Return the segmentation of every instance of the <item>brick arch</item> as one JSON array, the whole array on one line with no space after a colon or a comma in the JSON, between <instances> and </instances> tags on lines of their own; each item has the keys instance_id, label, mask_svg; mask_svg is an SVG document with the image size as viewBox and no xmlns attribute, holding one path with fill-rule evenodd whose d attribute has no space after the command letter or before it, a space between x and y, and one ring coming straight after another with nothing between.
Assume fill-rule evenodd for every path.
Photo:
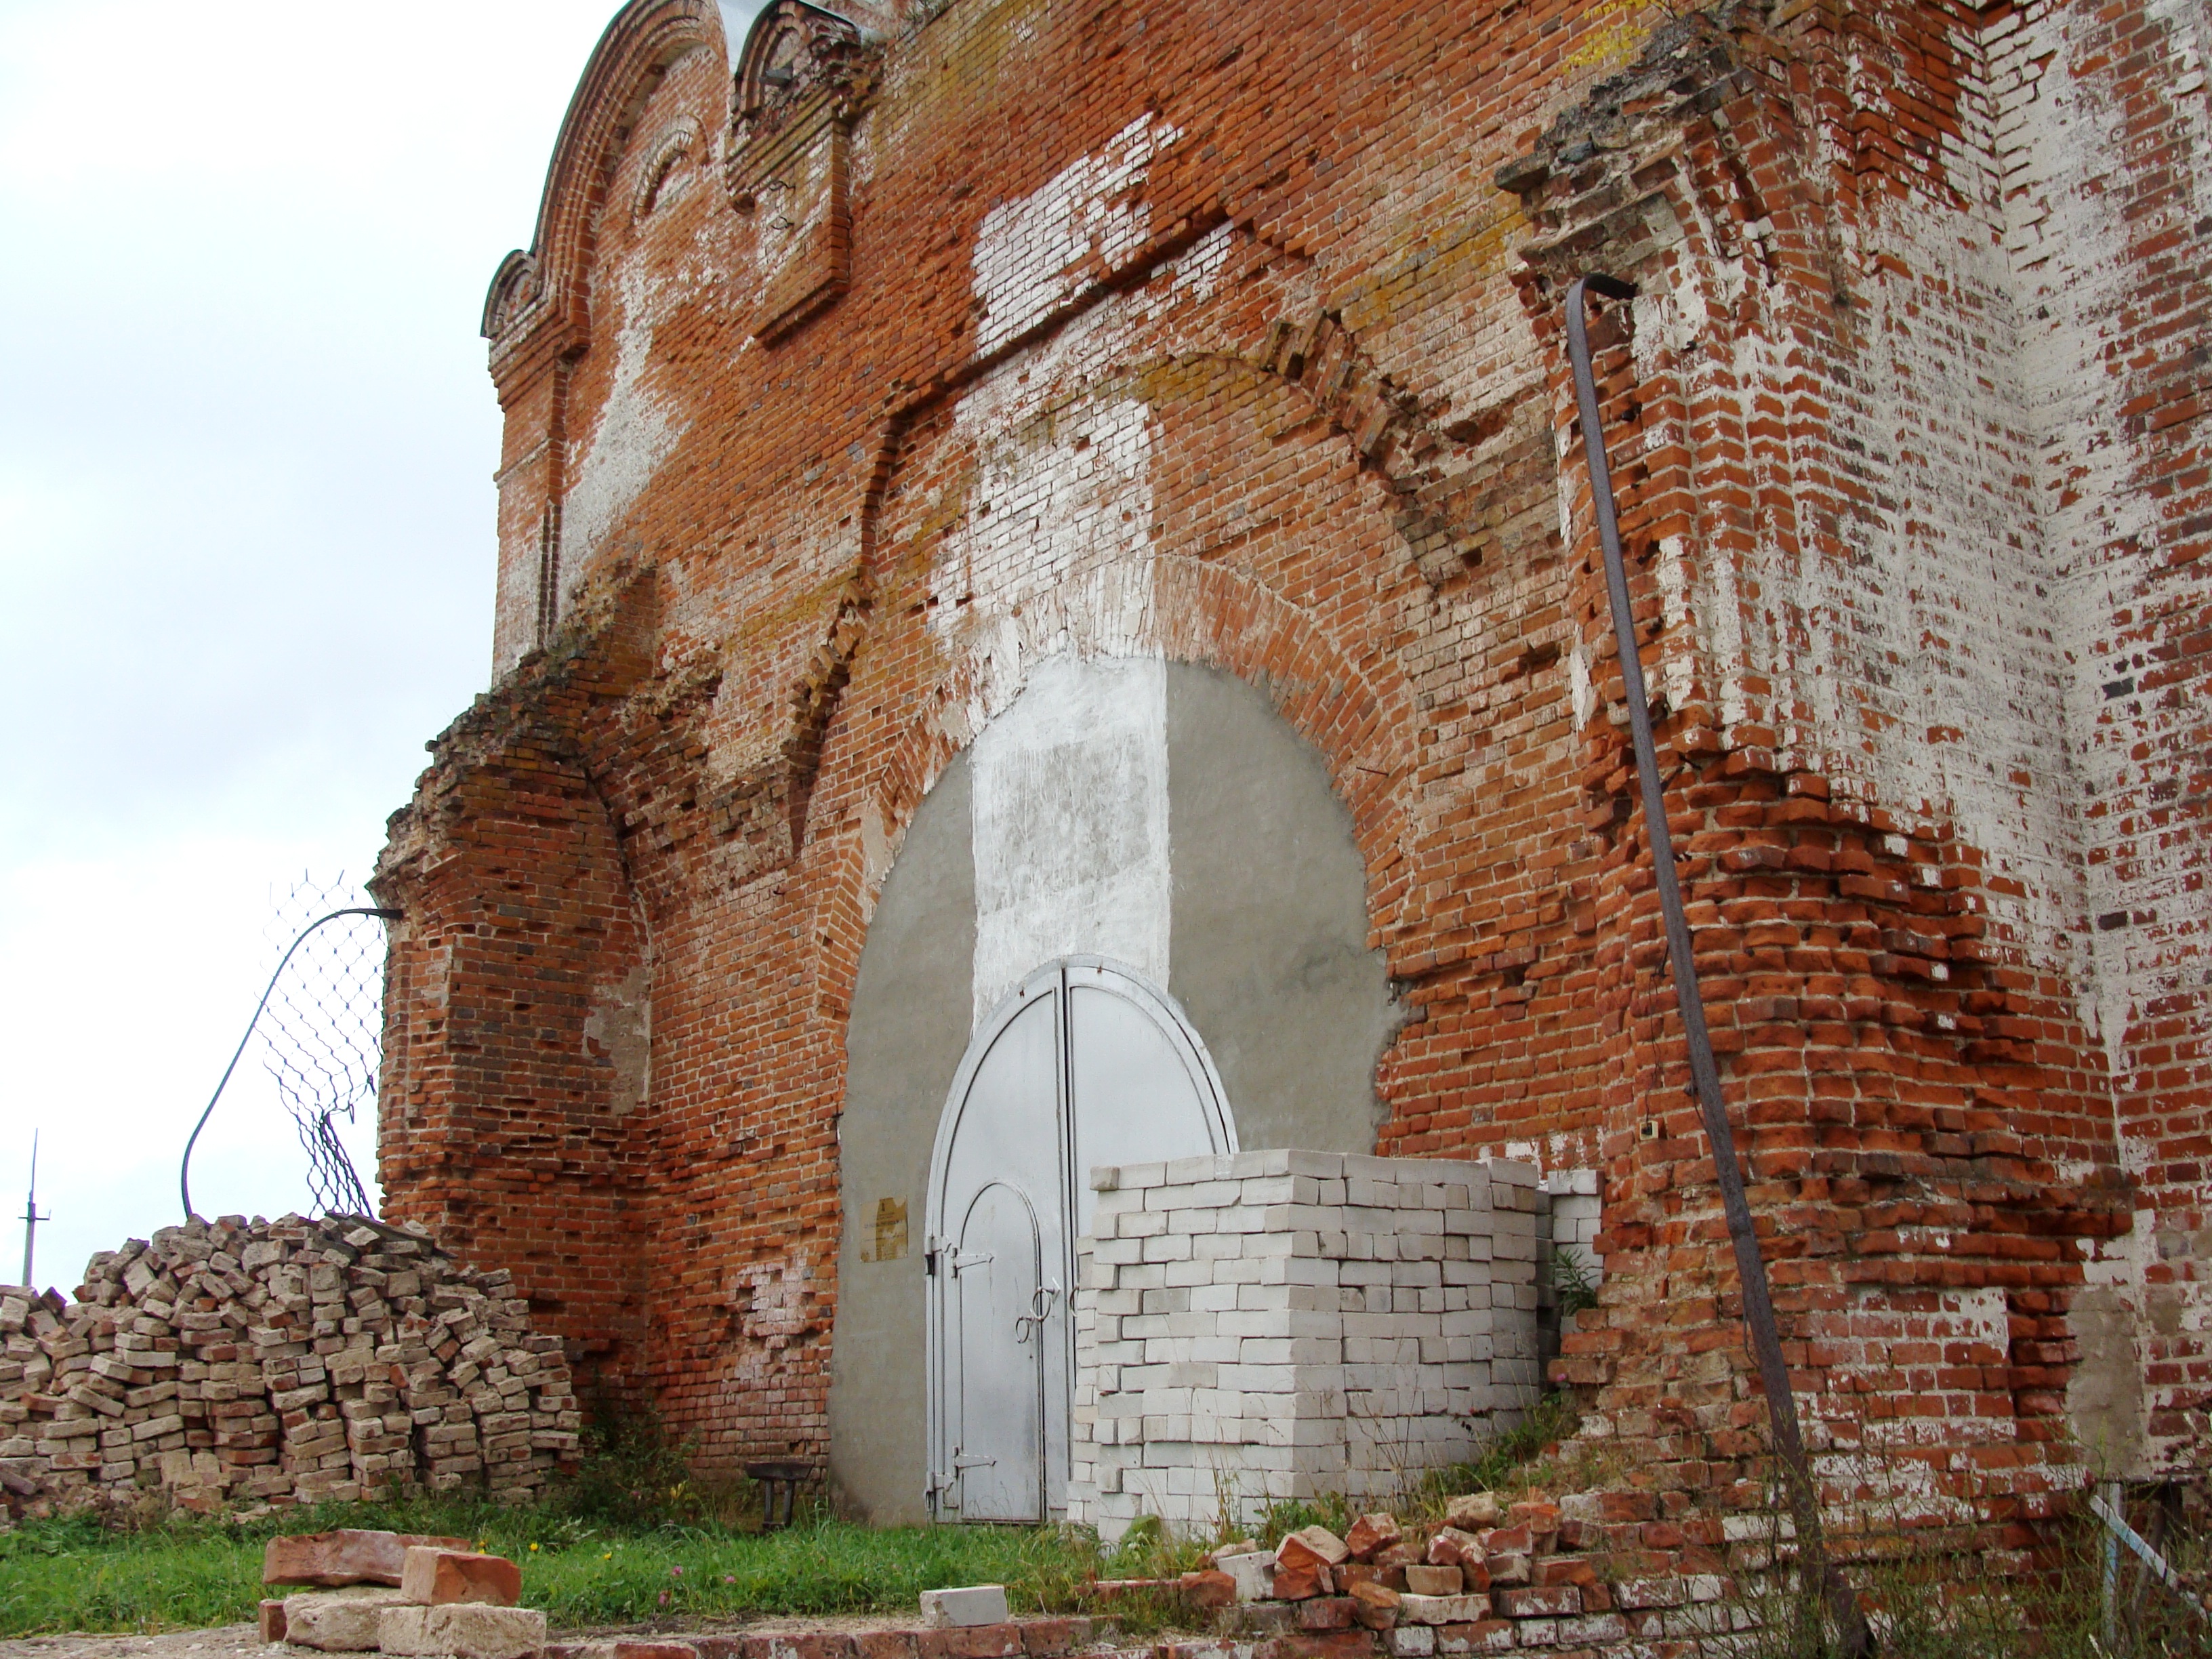
<instances>
[{"instance_id":1,"label":"brick arch","mask_svg":"<svg viewBox=\"0 0 2212 1659\"><path fill-rule=\"evenodd\" d=\"M874 817L863 843L879 830L885 854L878 866L846 848L832 908L841 924L827 927L820 984L828 1006L847 1006L857 975L866 921L915 810L946 766L1025 686L1027 665L1071 649L1085 655L1150 655L1221 669L1266 691L1279 716L1316 748L1352 817L1366 873L1370 921L1387 952L1406 928L1408 817L1401 791L1411 771L1415 712L1410 689L1396 676L1380 684L1307 613L1241 571L1185 556L1156 555L1104 567L993 628L975 632L926 689L882 766L856 793L861 812Z\"/></svg>"},{"instance_id":2,"label":"brick arch","mask_svg":"<svg viewBox=\"0 0 2212 1659\"><path fill-rule=\"evenodd\" d=\"M406 912L388 941L377 1153L388 1218L423 1222L456 1254L506 1266L542 1328L572 1341L586 1388L627 1389L646 1333L636 1296L645 1237L620 1220L624 1204L649 1188L649 1071L635 1015L650 987L653 933L625 859L616 818L580 749L573 708L535 708L513 697L484 700L442 738L414 807L392 819L392 836L370 884L380 900ZM572 1270L583 1259L605 1263L595 1274Z\"/></svg>"},{"instance_id":3,"label":"brick arch","mask_svg":"<svg viewBox=\"0 0 2212 1659\"><path fill-rule=\"evenodd\" d=\"M486 295L482 331L492 343L495 375L506 362L562 356L580 349L589 337L589 270L595 243L594 223L610 177L641 109L672 64L702 45L727 51L720 14L714 0L632 0L611 21L596 46L568 108L548 171L530 250L512 252L501 262Z\"/></svg>"}]
</instances>

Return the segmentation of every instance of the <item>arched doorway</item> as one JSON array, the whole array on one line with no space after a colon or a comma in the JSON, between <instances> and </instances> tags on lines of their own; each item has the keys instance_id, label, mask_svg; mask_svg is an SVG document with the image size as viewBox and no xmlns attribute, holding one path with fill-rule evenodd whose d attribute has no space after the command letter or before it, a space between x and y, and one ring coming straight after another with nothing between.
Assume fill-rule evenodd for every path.
<instances>
[{"instance_id":1,"label":"arched doorway","mask_svg":"<svg viewBox=\"0 0 2212 1659\"><path fill-rule=\"evenodd\" d=\"M926 1277L931 1512L945 1519L1040 1522L1065 1510L1073 1340L1070 1306L1075 1244L1091 1218L1091 1170L1100 1165L1162 1161L1237 1151L1236 1128L1218 1078L1200 1040L1174 1001L1130 969L1100 957L1055 961L1030 975L977 1030L947 1097L933 1155L927 1212Z\"/></svg>"},{"instance_id":2,"label":"arched doorway","mask_svg":"<svg viewBox=\"0 0 2212 1659\"><path fill-rule=\"evenodd\" d=\"M830 1475L842 1503L874 1525L927 1522L944 1452L935 1430L941 1391L933 1379L937 1280L924 1271L930 1231L947 1231L932 1194L940 1131L994 1030L1030 1000L1016 994L1046 965L1079 957L1115 966L1202 1040L1237 1147L1371 1152L1381 1113L1375 1064L1402 1017L1370 932L1366 871L1351 817L1320 756L1283 720L1264 690L1193 663L1066 659L1033 665L1025 689L946 764L908 820L871 915L847 1025L844 1109L838 1121L839 1231L829 1417ZM1063 1229L1080 1232L1091 1165L1149 1161L1156 1153L1066 1146L1067 1196L1036 1208L1043 1279L1065 1281Z\"/></svg>"}]
</instances>

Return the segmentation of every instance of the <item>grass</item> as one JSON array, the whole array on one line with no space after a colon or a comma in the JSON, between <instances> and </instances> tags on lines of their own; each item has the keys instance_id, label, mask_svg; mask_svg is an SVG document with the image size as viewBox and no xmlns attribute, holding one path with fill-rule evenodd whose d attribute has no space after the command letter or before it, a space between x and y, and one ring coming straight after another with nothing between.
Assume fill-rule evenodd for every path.
<instances>
[{"instance_id":1,"label":"grass","mask_svg":"<svg viewBox=\"0 0 2212 1659\"><path fill-rule=\"evenodd\" d=\"M772 1534L750 1530L752 1505L744 1487L697 1486L650 1427L609 1443L545 1504L522 1509L421 1498L287 1510L244 1522L149 1513L128 1522L86 1517L29 1522L0 1536L0 1639L71 1631L152 1632L250 1620L259 1596L262 1549L270 1536L349 1526L458 1535L523 1564L526 1604L544 1609L556 1628L682 1625L747 1616L912 1613L921 1589L963 1583L1005 1583L1016 1613L1088 1611L1109 1614L1132 1637L1173 1625L1186 1613L1175 1596L1134 1592L1100 1605L1088 1590L1094 1579L1164 1579L1196 1565L1212 1540L1176 1536L1146 1516L1109 1553L1087 1529L954 1527L872 1529L803 1510L799 1525ZM1859 1540L1857 1577L1873 1595L1884 1659L2210 1659L2212 1632L2125 1568L2119 1640L2101 1640L2097 1529L2082 1524L2061 1530L2043 1574L2024 1577L1899 1536ZM1568 1399L1553 1395L1468 1464L1412 1478L1394 1510L1410 1531L1437 1525L1451 1496L1487 1489L1506 1500L1581 1489L1617 1474L1592 1462L1601 1454L1569 1443L1577 1419ZM1736 1633L1713 1644L1743 1659L1833 1659L1832 1638L1797 1600L1785 1575L1741 1571L1711 1615ZM1316 1521L1342 1534L1357 1516L1342 1498L1272 1506L1253 1534L1266 1545ZM2164 1546L2199 1584L2212 1556L2204 1537L2185 1528Z\"/></svg>"},{"instance_id":2,"label":"grass","mask_svg":"<svg viewBox=\"0 0 2212 1659\"><path fill-rule=\"evenodd\" d=\"M1175 1536L1147 1516L1108 1553L1087 1529L963 1527L870 1529L817 1515L778 1534L749 1530L756 1508L746 1488L694 1483L683 1455L651 1419L609 1414L613 1423L575 1478L539 1507L512 1508L417 1498L283 1510L246 1522L149 1511L130 1525L87 1517L31 1522L0 1537L0 1638L70 1631L143 1632L234 1623L253 1617L264 1546L270 1536L351 1526L462 1536L524 1565L526 1600L560 1629L773 1614L799 1615L912 1611L921 1589L964 1583L1005 1583L1016 1612L1060 1612L1085 1607L1091 1580L1170 1577L1198 1565L1210 1540ZM1510 1486L1545 1449L1572 1431L1571 1414L1554 1398L1462 1468L1431 1475L1409 1493L1408 1518L1457 1492ZM1134 1593L1100 1607L1132 1635L1171 1624L1182 1613L1176 1597ZM1266 1516L1265 1541L1317 1520L1342 1531L1353 1517L1341 1502L1275 1505Z\"/></svg>"},{"instance_id":3,"label":"grass","mask_svg":"<svg viewBox=\"0 0 2212 1659\"><path fill-rule=\"evenodd\" d=\"M1568 1395L1554 1392L1541 1396L1518 1424L1495 1437L1474 1462L1428 1474L1419 1480L1401 1519L1439 1522L1451 1497L1492 1490L1509 1501L1517 1501L1540 1490L1555 1494L1588 1484L1589 1471L1578 1464L1570 1468L1559 1461L1560 1445L1571 1438L1580 1423L1580 1414Z\"/></svg>"},{"instance_id":4,"label":"grass","mask_svg":"<svg viewBox=\"0 0 2212 1659\"><path fill-rule=\"evenodd\" d=\"M523 1565L525 1604L544 1610L556 1629L726 1619L762 1613L815 1615L913 1611L923 1589L1002 1582L1016 1612L1066 1611L1078 1606L1089 1583L1151 1560L1143 1539L1108 1557L1091 1534L1079 1529L961 1527L867 1529L802 1507L799 1525L771 1534L758 1530L758 1501L749 1482L696 1482L688 1473L686 1451L652 1417L604 1406L583 1466L537 1506L511 1507L398 1494L386 1502L287 1508L242 1521L164 1511L152 1493L140 1510L27 1522L0 1537L0 1638L71 1631L153 1632L250 1620L261 1594L260 1565L269 1537L349 1527L459 1536ZM1162 1609L1115 1607L1123 1624L1158 1623Z\"/></svg>"},{"instance_id":5,"label":"grass","mask_svg":"<svg viewBox=\"0 0 2212 1659\"><path fill-rule=\"evenodd\" d=\"M1566 1394L1545 1394L1518 1424L1493 1437L1473 1462L1411 1474L1397 1500L1364 1506L1390 1510L1408 1529L1441 1525L1449 1501L1456 1496L1492 1490L1509 1504L1542 1491L1552 1493L1581 1489L1599 1472L1588 1467L1590 1452L1577 1448L1579 1461L1569 1465L1559 1459L1560 1443L1571 1439L1580 1417ZM1273 1548L1285 1534L1316 1522L1343 1536L1361 1510L1339 1493L1317 1498L1280 1502L1267 1507L1253 1535L1257 1541Z\"/></svg>"},{"instance_id":6,"label":"grass","mask_svg":"<svg viewBox=\"0 0 2212 1659\"><path fill-rule=\"evenodd\" d=\"M680 1625L750 1615L911 1613L921 1589L958 1583L1005 1583L1017 1613L1085 1609L1091 1579L1165 1577L1195 1565L1206 1545L1142 1522L1109 1553L1082 1529L957 1527L870 1530L820 1515L779 1534L750 1533L716 1519L672 1519L732 1508L726 1498L692 1492L681 1482L664 1489L656 1521L642 1486L630 1488L624 1518L424 1500L298 1509L241 1524L180 1516L124 1530L87 1518L31 1522L0 1537L0 1638L76 1631L153 1632L249 1620L259 1595L262 1548L270 1535L353 1525L459 1535L523 1563L526 1603L545 1609L556 1628ZM2132 1573L2124 1571L2121 1639L2109 1646L2100 1640L2096 1529L2077 1525L2060 1531L2047 1571L2026 1579L1901 1540L1860 1571L1875 1604L1884 1659L2207 1659L2212 1635L2154 1586L2138 1598ZM1567 1488L1577 1470L1562 1466L1553 1447L1573 1422L1563 1401L1547 1406L1470 1464L1426 1479L1397 1512L1419 1525L1453 1493L1492 1489L1508 1498ZM1715 1646L1744 1659L1833 1659L1832 1637L1798 1604L1785 1576L1738 1573L1735 1592L1711 1614L1737 1634ZM1109 1613L1130 1637L1175 1623L1181 1612L1172 1597L1135 1594L1088 1610ZM1273 1509L1262 1530L1268 1542L1315 1520L1341 1529L1353 1517L1338 1500ZM2209 1554L2201 1538L2185 1534L2167 1544L2184 1571L2201 1576Z\"/></svg>"},{"instance_id":7,"label":"grass","mask_svg":"<svg viewBox=\"0 0 2212 1659\"><path fill-rule=\"evenodd\" d=\"M30 1522L0 1538L0 1638L71 1631L149 1632L248 1619L259 1593L259 1546L219 1535L145 1540L137 1535L110 1534L89 1521Z\"/></svg>"},{"instance_id":8,"label":"grass","mask_svg":"<svg viewBox=\"0 0 2212 1659\"><path fill-rule=\"evenodd\" d=\"M526 1600L561 1628L763 1613L823 1614L913 1610L921 1589L980 1582L1006 1583L1018 1611L1066 1610L1100 1561L1094 1540L1056 1529L961 1528L869 1529L823 1516L775 1534L744 1533L719 1524L623 1526L531 1510L423 1502L325 1506L239 1526L189 1518L119 1533L86 1519L30 1522L0 1538L0 1638L71 1631L144 1632L239 1622L254 1616L264 1544L270 1534L352 1526L459 1534L523 1563Z\"/></svg>"}]
</instances>

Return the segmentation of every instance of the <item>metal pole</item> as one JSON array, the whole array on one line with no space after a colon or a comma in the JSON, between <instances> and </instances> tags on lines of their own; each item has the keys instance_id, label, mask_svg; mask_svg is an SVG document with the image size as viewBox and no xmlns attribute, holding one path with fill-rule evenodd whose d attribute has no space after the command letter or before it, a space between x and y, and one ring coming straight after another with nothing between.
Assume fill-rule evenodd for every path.
<instances>
[{"instance_id":1,"label":"metal pole","mask_svg":"<svg viewBox=\"0 0 2212 1659\"><path fill-rule=\"evenodd\" d=\"M2138 1556L2150 1573L2172 1589L2201 1619L2212 1620L2212 1612L2188 1587L2161 1554L2128 1524L2121 1510L2122 1485L2118 1481L2104 1483L2104 1496L2091 1495L2089 1506L2106 1527L2105 1613L2106 1645L2116 1645L2117 1628L2118 1547L2123 1542Z\"/></svg>"},{"instance_id":2,"label":"metal pole","mask_svg":"<svg viewBox=\"0 0 2212 1659\"><path fill-rule=\"evenodd\" d=\"M21 1284L27 1288L33 1285L35 1226L40 1220L51 1220L51 1215L39 1216L35 1199L35 1181L40 1134L34 1129L33 1145L25 1216L26 1229Z\"/></svg>"},{"instance_id":3,"label":"metal pole","mask_svg":"<svg viewBox=\"0 0 2212 1659\"><path fill-rule=\"evenodd\" d=\"M1567 340L1641 793L1642 808L1662 915L1677 1003L1685 1030L1691 1069L1741 1285L1745 1322L1767 1403L1773 1438L1784 1469L1803 1569L1820 1582L1848 1653L1871 1654L1873 1641L1850 1589L1824 1559L1818 1499L1803 1447L1767 1280L1721 1091L1706 1023L1667 817L1587 335L1587 292L1620 301L1633 299L1637 289L1628 283L1595 272L1576 279L1565 298Z\"/></svg>"},{"instance_id":4,"label":"metal pole","mask_svg":"<svg viewBox=\"0 0 2212 1659\"><path fill-rule=\"evenodd\" d=\"M2119 1539L2109 1519L2103 1539L2100 1607L2102 1638L2107 1652L2117 1650L2119 1553ZM2118 1481L2107 1481L2102 1487L2103 1504L2097 1507L2100 1518L2121 1514L2121 1486Z\"/></svg>"},{"instance_id":5,"label":"metal pole","mask_svg":"<svg viewBox=\"0 0 2212 1659\"><path fill-rule=\"evenodd\" d=\"M272 974L236 1049L187 1141L180 1164L179 1183L185 1218L188 1222L193 1215L188 1185L189 1164L193 1148L230 1078L286 965L307 938L327 922L349 915L374 916L388 922L402 919L404 913L398 909L362 907L338 909L313 921L295 938Z\"/></svg>"}]
</instances>

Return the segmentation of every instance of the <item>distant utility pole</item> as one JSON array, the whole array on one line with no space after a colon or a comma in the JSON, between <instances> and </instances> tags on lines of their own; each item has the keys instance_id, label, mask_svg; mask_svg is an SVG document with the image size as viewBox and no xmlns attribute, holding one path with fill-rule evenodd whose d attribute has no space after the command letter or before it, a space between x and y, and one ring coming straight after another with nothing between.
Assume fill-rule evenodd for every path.
<instances>
[{"instance_id":1,"label":"distant utility pole","mask_svg":"<svg viewBox=\"0 0 2212 1659\"><path fill-rule=\"evenodd\" d=\"M38 1212L35 1199L35 1182L38 1150L38 1133L34 1131L29 1188L24 1218L26 1229L21 1284L30 1287L33 1283L35 1228L41 1220L52 1220L51 1214L42 1216Z\"/></svg>"}]
</instances>

